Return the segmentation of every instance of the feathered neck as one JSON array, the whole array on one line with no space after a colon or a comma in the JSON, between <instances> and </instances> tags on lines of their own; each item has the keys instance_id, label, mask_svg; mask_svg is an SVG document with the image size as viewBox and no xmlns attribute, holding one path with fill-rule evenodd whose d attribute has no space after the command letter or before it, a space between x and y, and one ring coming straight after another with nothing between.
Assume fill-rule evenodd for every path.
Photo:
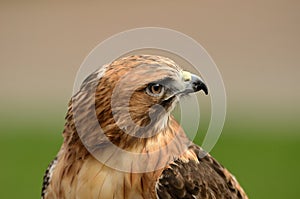
<instances>
[{"instance_id":1,"label":"feathered neck","mask_svg":"<svg viewBox=\"0 0 300 199\"><path fill-rule=\"evenodd\" d=\"M164 121L155 121L160 125L149 126L154 128L143 129L145 134L154 135L143 138L125 133L124 129L120 129L116 123L109 105L110 102L103 100L101 101L91 97L91 93L87 92L80 92L71 99L66 118L66 122L63 134L64 138L63 151L68 159L70 164L73 162L91 155L95 156L102 156L107 150L111 151L113 146L131 152L145 154L160 151L147 160L155 165L165 165L186 151L191 142L189 140L181 127L171 115L167 116ZM146 163L140 166L148 165ZM133 163L136 160L132 159ZM139 120L143 122L144 120Z\"/></svg>"}]
</instances>

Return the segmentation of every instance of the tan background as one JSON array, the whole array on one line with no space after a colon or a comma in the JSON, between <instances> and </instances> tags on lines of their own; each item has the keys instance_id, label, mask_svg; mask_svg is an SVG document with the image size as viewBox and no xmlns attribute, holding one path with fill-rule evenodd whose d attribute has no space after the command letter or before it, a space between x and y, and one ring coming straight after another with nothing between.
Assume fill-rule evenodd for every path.
<instances>
[{"instance_id":1,"label":"tan background","mask_svg":"<svg viewBox=\"0 0 300 199\"><path fill-rule=\"evenodd\" d=\"M299 122L300 110L299 106L300 94L299 84L300 66L299 54L300 50L300 2L295 0L283 1L199 1L121 1L117 2L75 1L64 2L38 1L0 1L0 109L1 125L43 123L47 124L49 119L62 124L67 104L72 92L73 83L78 68L85 57L97 44L113 34L132 28L148 26L158 26L174 29L190 36L203 45L217 64L224 79L228 97L228 123L238 120L246 128L250 128L253 121L261 128L268 132L268 127L272 126L278 133L298 133L294 131L285 132L286 126L290 129L299 129Z\"/></svg>"},{"instance_id":2,"label":"tan background","mask_svg":"<svg viewBox=\"0 0 300 199\"><path fill-rule=\"evenodd\" d=\"M192 37L205 47L218 66L225 83L228 99L227 119L221 136L211 153L215 158L232 171L251 198L259 199L272 198L299 198L300 161L299 157L300 145L300 91L299 87L300 83L300 0L259 0L249 1L237 0L215 1L169 1L163 0L115 1L110 3L102 1L42 1L0 0L0 155L1 159L0 170L0 198L39 198L43 174L48 164L55 156L62 142L61 136L67 104L71 96L76 73L85 56L100 42L118 32L137 27L156 26L174 29ZM197 137L194 141L200 145L201 139ZM204 101L210 99L199 95L200 99ZM198 134L203 137L201 128Z\"/></svg>"}]
</instances>

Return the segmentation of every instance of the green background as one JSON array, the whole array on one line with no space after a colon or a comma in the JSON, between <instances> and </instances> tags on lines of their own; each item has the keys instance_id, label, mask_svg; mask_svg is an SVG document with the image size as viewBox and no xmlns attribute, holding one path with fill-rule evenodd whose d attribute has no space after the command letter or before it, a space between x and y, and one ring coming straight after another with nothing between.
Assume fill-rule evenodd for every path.
<instances>
[{"instance_id":1,"label":"green background","mask_svg":"<svg viewBox=\"0 0 300 199\"><path fill-rule=\"evenodd\" d=\"M300 175L298 171L300 164L299 159L300 143L300 138L295 136L267 136L254 127L249 132L242 127L237 128L225 127L223 133L218 141L211 154L234 174L247 192L250 198L294 198L300 194L299 185L299 181ZM60 134L62 127L61 125L45 126L29 126L17 127L13 129L0 129L10 133L10 135L1 135L0 143L1 167L0 173L1 177L0 184L1 187L0 198L39 198L40 194L43 174L48 164L55 156L62 142L62 138ZM246 133L246 135L232 134L232 131ZM43 134L38 132L48 132L51 131L58 132L54 134L49 133ZM296 129L289 129L286 131L296 131ZM22 134L16 133L17 131L22 132ZM264 135L259 135L255 133L261 133Z\"/></svg>"},{"instance_id":2,"label":"green background","mask_svg":"<svg viewBox=\"0 0 300 199\"><path fill-rule=\"evenodd\" d=\"M35 198L40 197L43 174L48 164L55 156L62 142L62 132L67 104L72 94L73 84L77 70L87 54L100 42L116 33L136 27L157 26L174 29L188 35L205 47L217 65L223 78L227 96L227 115L223 133L211 153L214 157L231 171L237 178L251 198L299 198L300 160L299 156L300 146L300 77L300 61L299 57L300 47L300 1L288 0L258 0L248 1L232 0L215 2L198 0L184 1L180 0L168 1L153 0L149 1L85 1L39 1L1 0L0 5L0 194L0 199ZM206 128L204 122L195 141L200 144ZM208 102L201 103L204 110ZM206 110L200 114L208 116ZM202 95L198 95L202 99L208 99Z\"/></svg>"}]
</instances>

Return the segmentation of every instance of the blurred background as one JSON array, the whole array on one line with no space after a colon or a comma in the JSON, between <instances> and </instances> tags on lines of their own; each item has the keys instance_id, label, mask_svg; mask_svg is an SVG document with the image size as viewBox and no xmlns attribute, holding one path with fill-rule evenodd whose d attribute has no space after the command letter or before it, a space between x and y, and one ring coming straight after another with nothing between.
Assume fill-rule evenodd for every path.
<instances>
[{"instance_id":1,"label":"blurred background","mask_svg":"<svg viewBox=\"0 0 300 199\"><path fill-rule=\"evenodd\" d=\"M228 103L227 117L222 135L211 153L224 165L235 174L251 198L296 198L300 193L299 187L300 147L300 88L300 62L299 58L300 46L300 2L294 0L278 1L243 1L233 0L216 2L202 1L121 1L117 2L75 1L8 1L0 1L0 142L0 198L39 198L40 194L43 174L48 164L55 156L62 142L61 134L68 102L71 96L76 73L85 56L99 43L114 34L132 28L150 26L156 26L174 29L188 35L204 46L219 68L225 84Z\"/></svg>"}]
</instances>

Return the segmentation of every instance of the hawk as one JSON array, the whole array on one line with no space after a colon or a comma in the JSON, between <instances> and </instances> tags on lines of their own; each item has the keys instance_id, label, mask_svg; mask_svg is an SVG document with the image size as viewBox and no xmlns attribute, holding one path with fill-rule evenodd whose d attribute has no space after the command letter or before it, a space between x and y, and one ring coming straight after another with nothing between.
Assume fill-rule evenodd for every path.
<instances>
[{"instance_id":1,"label":"hawk","mask_svg":"<svg viewBox=\"0 0 300 199\"><path fill-rule=\"evenodd\" d=\"M233 175L200 147L191 142L179 124L171 114L171 112L182 97L198 91L208 94L208 88L200 77L182 70L175 62L168 58L152 55L133 55L118 59L94 72L85 79L79 90L70 100L63 132L64 141L56 157L50 164L45 173L42 190L42 199L149 199L194 198L198 199L219 198L248 198L244 191ZM123 154L135 154L132 157Z\"/></svg>"}]
</instances>

